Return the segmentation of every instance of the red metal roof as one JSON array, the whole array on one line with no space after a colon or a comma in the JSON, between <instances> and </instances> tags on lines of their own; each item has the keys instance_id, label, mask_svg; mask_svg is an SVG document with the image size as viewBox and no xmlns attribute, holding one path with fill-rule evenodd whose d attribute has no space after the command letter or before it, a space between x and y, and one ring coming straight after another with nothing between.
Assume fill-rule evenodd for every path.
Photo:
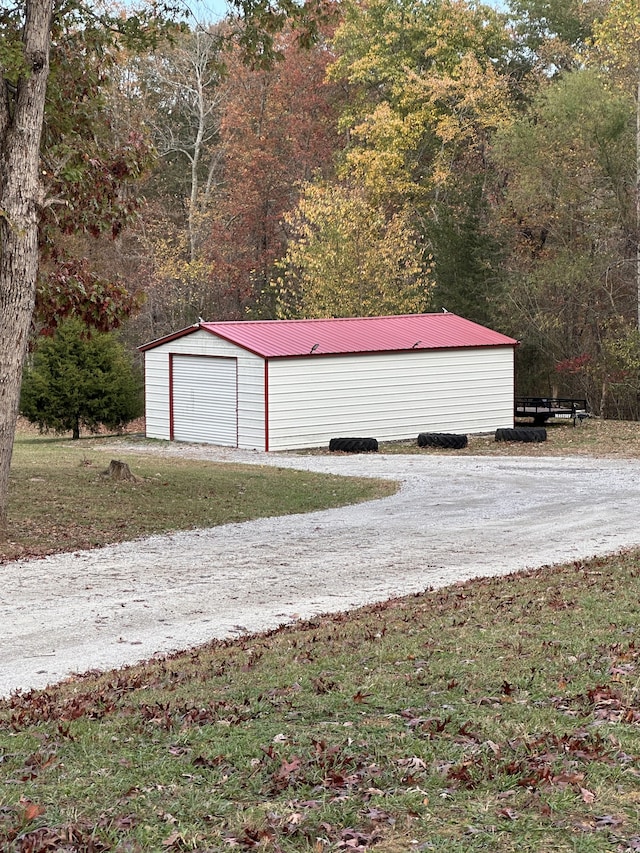
<instances>
[{"instance_id":1,"label":"red metal roof","mask_svg":"<svg viewBox=\"0 0 640 853\"><path fill-rule=\"evenodd\" d=\"M297 320L275 320L201 323L140 347L144 351L201 329L266 358L312 355L327 355L470 347L516 346L517 341L502 334L451 313L438 313L379 317Z\"/></svg>"}]
</instances>

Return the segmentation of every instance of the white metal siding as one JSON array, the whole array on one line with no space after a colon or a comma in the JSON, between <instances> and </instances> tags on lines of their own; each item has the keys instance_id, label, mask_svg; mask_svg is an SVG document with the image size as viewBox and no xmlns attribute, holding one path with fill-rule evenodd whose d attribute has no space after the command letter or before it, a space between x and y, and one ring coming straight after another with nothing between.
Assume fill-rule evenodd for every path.
<instances>
[{"instance_id":1,"label":"white metal siding","mask_svg":"<svg viewBox=\"0 0 640 853\"><path fill-rule=\"evenodd\" d=\"M164 348L161 347L145 352L145 409L146 437L169 440L170 436L169 387L169 362L168 351Z\"/></svg>"},{"instance_id":2,"label":"white metal siding","mask_svg":"<svg viewBox=\"0 0 640 853\"><path fill-rule=\"evenodd\" d=\"M173 436L174 440L191 441L237 447L237 359L206 356L173 355L172 360L172 392Z\"/></svg>"},{"instance_id":3,"label":"white metal siding","mask_svg":"<svg viewBox=\"0 0 640 853\"><path fill-rule=\"evenodd\" d=\"M166 343L145 352L146 433L148 437L169 440L170 436L169 409L169 356L193 355L234 358L237 362L238 391L237 396L237 445L243 448L265 450L264 419L265 400L264 379L264 361L261 357L248 352L231 343L218 338L205 331L200 330L193 333ZM185 440L201 440L194 437Z\"/></svg>"},{"instance_id":4,"label":"white metal siding","mask_svg":"<svg viewBox=\"0 0 640 853\"><path fill-rule=\"evenodd\" d=\"M514 360L512 347L424 351L415 353L272 360L269 365L269 450L322 446L333 437L368 436L383 440L417 437L418 432L482 433L513 425Z\"/></svg>"}]
</instances>

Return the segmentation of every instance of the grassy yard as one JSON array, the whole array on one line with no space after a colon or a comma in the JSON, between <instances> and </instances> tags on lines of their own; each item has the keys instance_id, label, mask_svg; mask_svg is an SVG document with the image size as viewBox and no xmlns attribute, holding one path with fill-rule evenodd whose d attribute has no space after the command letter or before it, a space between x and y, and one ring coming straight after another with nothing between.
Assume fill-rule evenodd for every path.
<instances>
[{"instance_id":1,"label":"grassy yard","mask_svg":"<svg viewBox=\"0 0 640 853\"><path fill-rule=\"evenodd\" d=\"M466 583L230 641L218 642L124 670L83 676L43 691L15 695L0 703L0 847L3 853L145 853L151 851L326 853L341 851L491 853L629 853L640 850L640 554L632 552L611 558ZM30 499L56 486L53 459L59 459L87 505L105 490L104 506L122 501L125 487L106 483L98 475L109 461L88 441L86 453L56 442L44 445L46 458L37 466L27 441L16 457L24 478L37 486ZM639 456L636 424L604 432L592 421L578 429L565 425L557 445L499 448L509 453L556 452L561 442L573 441L576 453ZM161 504L192 467L127 456L126 460ZM236 492L255 469L230 470L231 483L213 495ZM291 484L304 495L311 475L301 474ZM70 510L58 524L62 530L76 520Z\"/></svg>"},{"instance_id":2,"label":"grassy yard","mask_svg":"<svg viewBox=\"0 0 640 853\"><path fill-rule=\"evenodd\" d=\"M640 423L605 420L595 418L585 421L579 426L574 427L571 421L552 420L546 425L547 441L540 443L514 443L496 442L493 433L482 435L470 435L468 447L462 450L448 451L418 448L415 441L382 442L379 450L386 453L427 452L441 453L446 452L462 455L501 456L507 455L546 456L585 455L600 457L618 457L640 458ZM531 423L522 422L521 426L531 426Z\"/></svg>"}]
</instances>

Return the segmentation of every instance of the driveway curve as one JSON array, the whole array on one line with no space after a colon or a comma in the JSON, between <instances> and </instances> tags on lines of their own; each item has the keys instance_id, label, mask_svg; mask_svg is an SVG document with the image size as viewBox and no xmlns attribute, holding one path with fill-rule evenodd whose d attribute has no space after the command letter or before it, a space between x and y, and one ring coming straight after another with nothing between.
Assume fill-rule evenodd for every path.
<instances>
[{"instance_id":1,"label":"driveway curve","mask_svg":"<svg viewBox=\"0 0 640 853\"><path fill-rule=\"evenodd\" d=\"M271 465L347 475L387 477L401 482L400 490L391 497L354 506L153 537L98 549L3 565L0 592L0 697L19 689L39 688L78 672L115 667L213 639L267 629L295 620L446 585L473 577L495 575L609 553L640 544L640 461L623 459L504 457L460 457L440 455L280 456L203 446L173 444L163 447L135 448L135 452L174 454L201 459ZM118 454L128 450L119 443Z\"/></svg>"}]
</instances>

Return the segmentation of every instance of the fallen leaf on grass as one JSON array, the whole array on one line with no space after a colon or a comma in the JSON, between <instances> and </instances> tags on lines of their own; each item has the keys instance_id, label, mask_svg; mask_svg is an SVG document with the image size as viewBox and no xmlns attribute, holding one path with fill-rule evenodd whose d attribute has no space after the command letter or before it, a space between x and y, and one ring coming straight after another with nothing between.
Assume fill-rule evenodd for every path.
<instances>
[{"instance_id":1,"label":"fallen leaf on grass","mask_svg":"<svg viewBox=\"0 0 640 853\"><path fill-rule=\"evenodd\" d=\"M335 846L335 850L366 850L378 841L380 836L377 832L365 833L348 827L340 832L340 839Z\"/></svg>"},{"instance_id":2,"label":"fallen leaf on grass","mask_svg":"<svg viewBox=\"0 0 640 853\"><path fill-rule=\"evenodd\" d=\"M158 817L163 821L170 824L177 824L177 819L172 815L168 812L160 810L157 813Z\"/></svg>"},{"instance_id":3,"label":"fallen leaf on grass","mask_svg":"<svg viewBox=\"0 0 640 853\"><path fill-rule=\"evenodd\" d=\"M366 700L372 695L369 693L363 693L362 691L358 691L357 693L352 696L352 701L357 704L361 704L366 702Z\"/></svg>"},{"instance_id":4,"label":"fallen leaf on grass","mask_svg":"<svg viewBox=\"0 0 640 853\"><path fill-rule=\"evenodd\" d=\"M621 826L624 822L624 818L614 815L604 815L595 817L596 824L596 828L616 827Z\"/></svg>"},{"instance_id":5,"label":"fallen leaf on grass","mask_svg":"<svg viewBox=\"0 0 640 853\"><path fill-rule=\"evenodd\" d=\"M208 769L214 769L224 763L226 759L223 755L218 755L213 758L209 758L201 755L197 755L192 762L193 766L202 767ZM260 763L259 758L257 763Z\"/></svg>"},{"instance_id":6,"label":"fallen leaf on grass","mask_svg":"<svg viewBox=\"0 0 640 853\"><path fill-rule=\"evenodd\" d=\"M388 822L392 827L395 823L395 819L387 812L383 810L374 807L370 807L367 812L366 817L373 822Z\"/></svg>"},{"instance_id":7,"label":"fallen leaf on grass","mask_svg":"<svg viewBox=\"0 0 640 853\"><path fill-rule=\"evenodd\" d=\"M592 803L595 801L596 797L594 793L586 788L581 787L579 788L582 800L586 803Z\"/></svg>"},{"instance_id":8,"label":"fallen leaf on grass","mask_svg":"<svg viewBox=\"0 0 640 853\"><path fill-rule=\"evenodd\" d=\"M274 786L276 790L281 790L287 787L290 783L293 775L300 769L302 762L300 758L293 756L290 761L283 760L279 768L273 775Z\"/></svg>"},{"instance_id":9,"label":"fallen leaf on grass","mask_svg":"<svg viewBox=\"0 0 640 853\"><path fill-rule=\"evenodd\" d=\"M519 816L515 810L511 808L503 808L497 812L497 817L508 820L513 821L517 820Z\"/></svg>"},{"instance_id":10,"label":"fallen leaf on grass","mask_svg":"<svg viewBox=\"0 0 640 853\"><path fill-rule=\"evenodd\" d=\"M411 756L413 757L403 759L399 759L397 762L398 766L407 768L413 771L423 770L427 769L427 765L424 760L416 756Z\"/></svg>"},{"instance_id":11,"label":"fallen leaf on grass","mask_svg":"<svg viewBox=\"0 0 640 853\"><path fill-rule=\"evenodd\" d=\"M134 814L130 814L113 817L109 815L102 814L98 822L98 826L112 830L116 830L119 832L127 832L134 828L138 823L138 817Z\"/></svg>"},{"instance_id":12,"label":"fallen leaf on grass","mask_svg":"<svg viewBox=\"0 0 640 853\"><path fill-rule=\"evenodd\" d=\"M46 808L29 800L21 798L20 802L23 807L22 815L24 823L29 823L46 812Z\"/></svg>"},{"instance_id":13,"label":"fallen leaf on grass","mask_svg":"<svg viewBox=\"0 0 640 853\"><path fill-rule=\"evenodd\" d=\"M78 851L78 853L104 853L112 849L109 843L104 843L96 836L92 827L78 824L70 824L63 827L44 827L20 835L20 850L26 853L44 853L44 851Z\"/></svg>"}]
</instances>

